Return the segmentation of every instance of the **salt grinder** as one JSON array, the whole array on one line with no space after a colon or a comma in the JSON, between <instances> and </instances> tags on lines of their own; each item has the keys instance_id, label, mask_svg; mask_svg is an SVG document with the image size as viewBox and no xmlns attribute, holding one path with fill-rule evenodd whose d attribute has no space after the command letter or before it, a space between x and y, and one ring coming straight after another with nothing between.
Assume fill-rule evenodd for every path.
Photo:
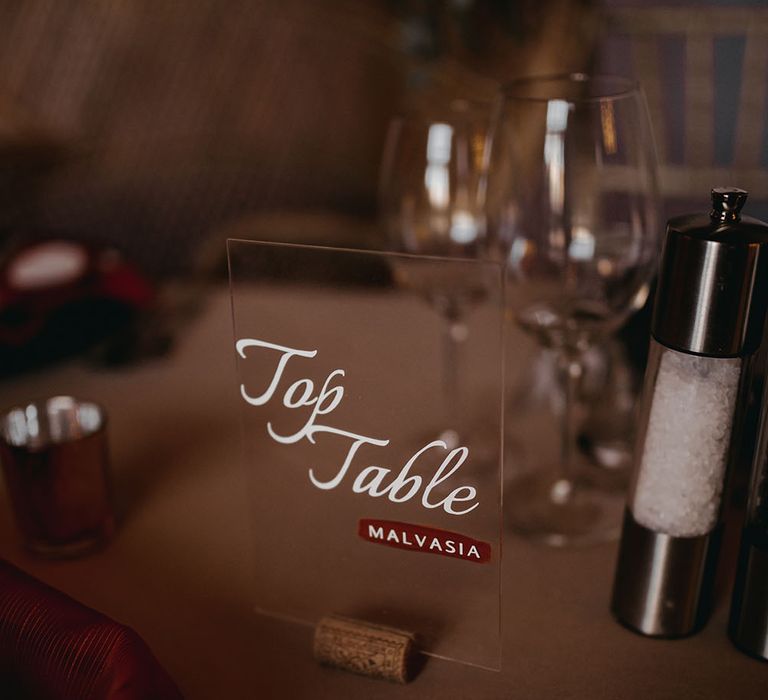
<instances>
[{"instance_id":1,"label":"salt grinder","mask_svg":"<svg viewBox=\"0 0 768 700\"><path fill-rule=\"evenodd\" d=\"M748 193L734 188L712 189L712 213L677 217L668 221L652 323L649 359L639 416L638 438L634 455L634 473L627 501L612 599L612 612L621 623L645 636L678 637L691 634L703 625L708 615L721 530L721 505L729 457L729 448L743 370L759 346L766 309L768 258L768 224L739 215Z\"/></svg>"}]
</instances>

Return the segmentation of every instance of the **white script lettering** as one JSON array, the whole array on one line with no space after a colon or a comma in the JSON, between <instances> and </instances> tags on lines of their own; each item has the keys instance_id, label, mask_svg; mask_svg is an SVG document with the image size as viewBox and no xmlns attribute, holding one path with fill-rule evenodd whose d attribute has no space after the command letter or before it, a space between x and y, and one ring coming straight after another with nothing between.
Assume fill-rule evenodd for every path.
<instances>
[{"instance_id":1,"label":"white script lettering","mask_svg":"<svg viewBox=\"0 0 768 700\"><path fill-rule=\"evenodd\" d=\"M395 503L407 502L421 493L421 505L428 509L442 508L447 514L464 515L478 507L476 487L465 485L459 486L442 498L432 498L432 492L456 473L468 458L469 450L464 446L450 449L445 441L435 440L418 450L394 477L390 468L374 465L362 468L352 482L352 491L375 498L384 497ZM329 373L318 391L312 379L302 377L289 385L283 392L281 405L290 410L309 409L309 416L301 428L294 433L280 434L270 420L266 425L267 433L277 443L288 445L305 440L314 445L318 434L330 434L349 439L350 443L344 460L334 475L327 479L320 478L312 467L308 472L311 483L320 490L332 490L339 486L352 468L358 450L363 446L386 447L390 441L363 435L317 422L333 413L344 397L344 387L340 379L346 376L344 369L335 369ZM267 386L262 388L261 393L251 394L242 383L240 389L241 397L251 406L263 406L270 402L277 392L288 364L293 358L310 359L317 357L317 350L303 350L251 338L237 340L236 349L241 359L247 360L246 350L251 348L269 351L268 356L277 353L276 366ZM447 452L429 481L418 474L411 473L419 459L432 450ZM462 509L454 504L471 503Z\"/></svg>"}]
</instances>

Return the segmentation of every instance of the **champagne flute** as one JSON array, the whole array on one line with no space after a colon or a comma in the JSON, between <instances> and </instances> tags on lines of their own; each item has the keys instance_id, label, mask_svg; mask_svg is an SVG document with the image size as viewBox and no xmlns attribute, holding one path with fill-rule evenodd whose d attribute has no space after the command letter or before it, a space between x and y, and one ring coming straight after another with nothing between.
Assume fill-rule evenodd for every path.
<instances>
[{"instance_id":1,"label":"champagne flute","mask_svg":"<svg viewBox=\"0 0 768 700\"><path fill-rule=\"evenodd\" d=\"M396 118L391 122L385 147L380 186L380 217L391 245L401 252L445 257L484 258L488 253L488 238L486 234L485 193L489 152L487 140L491 116L490 105L455 100L445 105L416 110ZM469 335L466 320L469 310L485 296L484 275L469 266L465 275L443 274L439 266L422 264L416 258L401 261L393 268L398 283L424 296L439 312L444 320L443 399L446 410L446 427L438 436L450 446L456 446L460 440L458 429L461 424L460 369L461 347Z\"/></svg>"},{"instance_id":2,"label":"champagne flute","mask_svg":"<svg viewBox=\"0 0 768 700\"><path fill-rule=\"evenodd\" d=\"M518 325L541 345L555 351L562 398L559 420L560 453L557 462L529 471L510 482L505 497L508 523L518 532L557 546L614 538L618 533L624 497L584 478L586 470L579 468L574 411L583 370L583 352L604 340L646 301L658 253L656 159L645 100L637 84L622 78L574 75L519 79L504 87L495 116L492 159L488 183L488 216L496 250L507 259L507 307Z\"/></svg>"}]
</instances>

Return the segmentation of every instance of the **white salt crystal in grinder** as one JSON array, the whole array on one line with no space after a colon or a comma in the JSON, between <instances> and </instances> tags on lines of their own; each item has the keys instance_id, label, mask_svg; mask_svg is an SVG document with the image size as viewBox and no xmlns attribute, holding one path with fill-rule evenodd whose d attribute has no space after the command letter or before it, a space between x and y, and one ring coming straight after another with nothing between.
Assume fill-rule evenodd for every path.
<instances>
[{"instance_id":1,"label":"white salt crystal in grinder","mask_svg":"<svg viewBox=\"0 0 768 700\"><path fill-rule=\"evenodd\" d=\"M697 630L707 619L721 531L721 505L729 460L733 421L741 394L743 370L760 345L768 297L768 224L739 215L748 193L734 188L720 188L712 190L712 213L677 217L668 222L653 316L651 345L639 419L633 480L628 497L612 599L612 612L623 625L648 636L683 637Z\"/></svg>"}]
</instances>

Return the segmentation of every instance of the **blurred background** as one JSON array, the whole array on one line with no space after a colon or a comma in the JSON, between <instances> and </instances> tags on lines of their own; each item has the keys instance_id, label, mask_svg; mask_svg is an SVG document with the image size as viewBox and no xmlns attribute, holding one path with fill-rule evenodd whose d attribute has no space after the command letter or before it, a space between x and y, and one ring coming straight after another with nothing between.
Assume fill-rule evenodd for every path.
<instances>
[{"instance_id":1,"label":"blurred background","mask_svg":"<svg viewBox=\"0 0 768 700\"><path fill-rule=\"evenodd\" d=\"M194 314L207 286L225 275L224 240L227 236L372 248L388 247L376 224L377 181L387 124L394 114L411 104L454 97L491 101L500 82L523 75L599 71L638 77L647 93L659 152L665 214L706 208L709 186L727 182L752 191L751 214L768 218L768 109L768 10L763 2L543 0L253 0L189 0L184 3L142 0L5 0L0 6L0 255L6 280L0 299L0 364L5 375L82 349L122 331L119 343L99 350L101 361L120 362L166 351L186 315ZM82 306L46 330L64 297L46 298L45 264L76 266L76 260L49 249L41 272L32 264L33 289L7 282L20 253L36 242L64 239L84 244L91 282L72 296ZM94 297L110 302L94 312Z\"/></svg>"}]
</instances>

